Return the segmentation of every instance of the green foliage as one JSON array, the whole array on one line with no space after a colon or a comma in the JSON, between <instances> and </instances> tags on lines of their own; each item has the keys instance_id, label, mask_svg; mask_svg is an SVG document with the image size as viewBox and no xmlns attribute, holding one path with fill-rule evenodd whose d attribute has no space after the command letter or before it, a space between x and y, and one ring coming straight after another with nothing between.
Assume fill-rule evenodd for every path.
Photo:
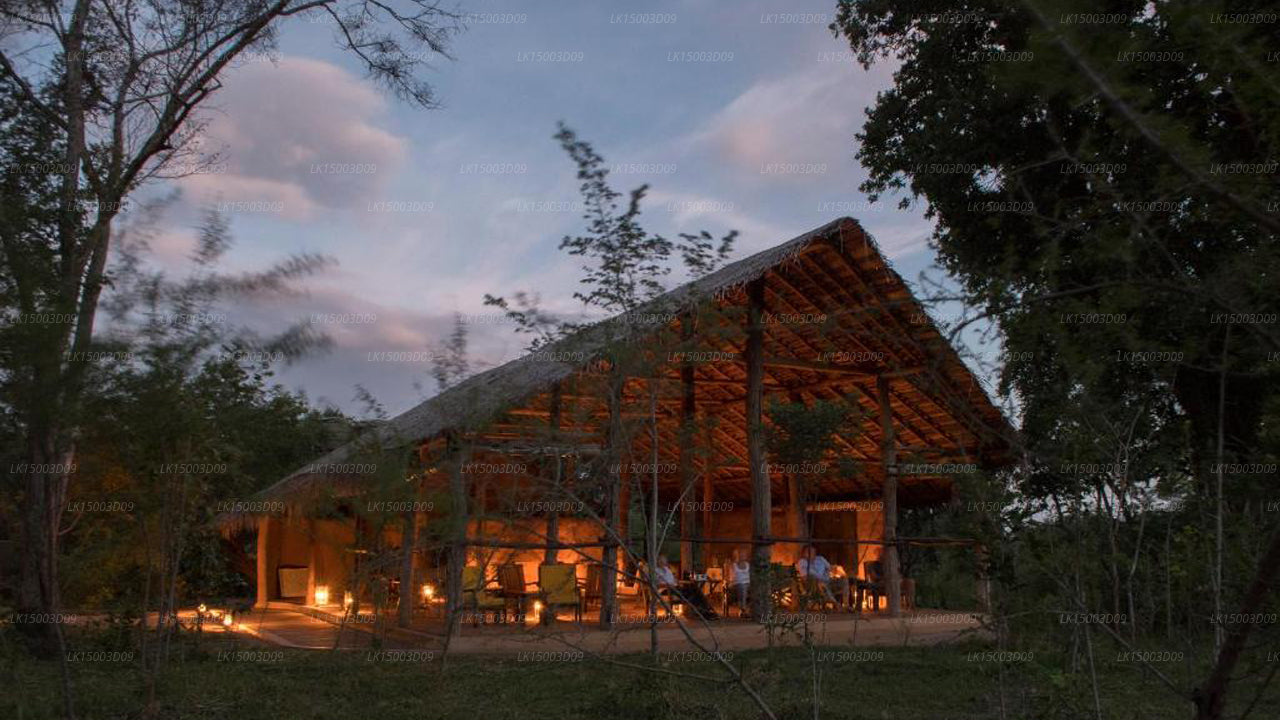
<instances>
[{"instance_id":1,"label":"green foliage","mask_svg":"<svg viewBox=\"0 0 1280 720\"><path fill-rule=\"evenodd\" d=\"M767 429L766 442L770 451L783 463L800 463L820 461L833 449L835 436L845 430L858 427L863 413L858 412L856 403L819 400L812 403L775 401L770 403L767 413L772 425Z\"/></svg>"}]
</instances>

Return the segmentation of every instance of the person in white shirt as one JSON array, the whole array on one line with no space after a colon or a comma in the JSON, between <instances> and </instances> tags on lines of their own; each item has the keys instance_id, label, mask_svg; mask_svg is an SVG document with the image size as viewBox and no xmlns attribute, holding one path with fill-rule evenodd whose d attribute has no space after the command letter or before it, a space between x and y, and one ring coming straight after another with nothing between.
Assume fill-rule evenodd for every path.
<instances>
[{"instance_id":1,"label":"person in white shirt","mask_svg":"<svg viewBox=\"0 0 1280 720\"><path fill-rule=\"evenodd\" d=\"M799 576L808 588L818 590L828 602L837 603L829 588L831 565L823 556L817 553L816 549L813 545L809 545L804 548L802 556L796 563L796 569Z\"/></svg>"},{"instance_id":2,"label":"person in white shirt","mask_svg":"<svg viewBox=\"0 0 1280 720\"><path fill-rule=\"evenodd\" d=\"M736 548L732 553L729 582L732 586L741 613L746 612L750 579L750 564Z\"/></svg>"},{"instance_id":3,"label":"person in white shirt","mask_svg":"<svg viewBox=\"0 0 1280 720\"><path fill-rule=\"evenodd\" d=\"M673 572L666 557L659 554L657 561L654 576L656 586L660 590L676 589L677 585Z\"/></svg>"}]
</instances>

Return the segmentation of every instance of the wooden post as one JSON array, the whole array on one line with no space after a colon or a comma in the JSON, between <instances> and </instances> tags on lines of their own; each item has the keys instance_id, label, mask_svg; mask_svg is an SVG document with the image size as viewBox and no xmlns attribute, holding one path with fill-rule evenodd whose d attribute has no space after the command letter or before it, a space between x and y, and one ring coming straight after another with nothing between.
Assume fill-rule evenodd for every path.
<instances>
[{"instance_id":1,"label":"wooden post","mask_svg":"<svg viewBox=\"0 0 1280 720\"><path fill-rule=\"evenodd\" d=\"M561 423L561 415L562 393L561 384L557 382L552 388L550 396L549 443L553 453L553 480L555 494L546 518L546 534L548 546L544 554L544 564L553 564L557 562L558 548L559 514L556 510L556 504L561 496L563 477L562 457L558 446L558 433Z\"/></svg>"},{"instance_id":2,"label":"wooden post","mask_svg":"<svg viewBox=\"0 0 1280 720\"><path fill-rule=\"evenodd\" d=\"M601 601L599 624L600 629L612 629L617 612L618 541L625 543L626 537L623 533L622 517L627 513L623 507L623 492L620 462L622 454L619 447L622 440L621 405L624 380L620 375L615 362L610 372L608 395L609 424L607 445L609 456L608 479L608 499L606 511L607 526L602 550Z\"/></svg>"},{"instance_id":3,"label":"wooden post","mask_svg":"<svg viewBox=\"0 0 1280 720\"><path fill-rule=\"evenodd\" d=\"M272 518L264 513L258 519L257 555L257 583L255 608L266 608L272 595L272 575L275 571L276 561L274 549L277 539L272 531Z\"/></svg>"},{"instance_id":4,"label":"wooden post","mask_svg":"<svg viewBox=\"0 0 1280 720\"><path fill-rule=\"evenodd\" d=\"M978 544L975 548L976 562L976 597L980 611L987 614L991 612L989 565L989 558L985 546Z\"/></svg>"},{"instance_id":5,"label":"wooden post","mask_svg":"<svg viewBox=\"0 0 1280 720\"><path fill-rule=\"evenodd\" d=\"M711 455L715 447L713 434L710 422L705 422L703 447L705 453L702 465L703 476L702 491L702 500L703 504L700 518L699 537L710 537L712 530L711 509L714 505L715 495L713 480L715 473L715 463ZM710 546L704 544L702 548L702 560L706 566L710 567Z\"/></svg>"},{"instance_id":6,"label":"wooden post","mask_svg":"<svg viewBox=\"0 0 1280 720\"><path fill-rule=\"evenodd\" d=\"M883 495L884 554L882 560L884 571L888 608L891 617L899 617L901 612L901 580L897 544L897 483L896 446L892 416L889 380L883 376L877 376L877 386L882 434L882 456L884 475Z\"/></svg>"},{"instance_id":7,"label":"wooden post","mask_svg":"<svg viewBox=\"0 0 1280 720\"><path fill-rule=\"evenodd\" d=\"M304 521L304 533L308 541L308 577L305 604L309 606L315 606L315 591L319 577L317 564L321 553L317 550L316 522L312 519L307 517Z\"/></svg>"},{"instance_id":8,"label":"wooden post","mask_svg":"<svg viewBox=\"0 0 1280 720\"><path fill-rule=\"evenodd\" d=\"M680 369L682 396L679 437L679 468L681 481L680 512L680 524L682 538L697 536L697 521L694 461L694 443L696 404L694 367L686 358ZM694 570L695 556L694 542L682 539L680 549L681 572L690 572ZM681 317L681 334L686 343L693 337L693 320L686 315Z\"/></svg>"},{"instance_id":9,"label":"wooden post","mask_svg":"<svg viewBox=\"0 0 1280 720\"><path fill-rule=\"evenodd\" d=\"M466 563L466 540L468 520L468 496L466 479L464 473L467 455L455 432L450 432L447 437L449 460L450 513L447 602L447 634L454 637L460 630L460 614L462 602L462 570Z\"/></svg>"},{"instance_id":10,"label":"wooden post","mask_svg":"<svg viewBox=\"0 0 1280 720\"><path fill-rule=\"evenodd\" d=\"M752 495L753 544L750 595L751 611L757 620L763 620L771 611L771 590L767 579L772 558L772 545L767 539L771 534L771 492L770 479L765 467L765 452L762 414L763 404L763 330L762 319L765 301L765 285L762 277L747 285L748 303L746 357L747 384L746 401L746 427L748 458Z\"/></svg>"},{"instance_id":11,"label":"wooden post","mask_svg":"<svg viewBox=\"0 0 1280 720\"><path fill-rule=\"evenodd\" d=\"M411 507L403 513L402 520L400 586L397 613L397 626L405 628L409 627L412 620L412 614L416 598L414 568L414 552L417 542L417 515Z\"/></svg>"},{"instance_id":12,"label":"wooden post","mask_svg":"<svg viewBox=\"0 0 1280 720\"><path fill-rule=\"evenodd\" d=\"M807 521L807 513L804 506L804 502L807 495L803 488L804 482L799 473L793 468L784 474L787 483L789 516L792 529L791 536L799 538L808 538L812 537ZM804 404L804 400L800 393L794 391L787 394L790 402L794 404ZM803 556L804 545L796 549L798 557Z\"/></svg>"}]
</instances>

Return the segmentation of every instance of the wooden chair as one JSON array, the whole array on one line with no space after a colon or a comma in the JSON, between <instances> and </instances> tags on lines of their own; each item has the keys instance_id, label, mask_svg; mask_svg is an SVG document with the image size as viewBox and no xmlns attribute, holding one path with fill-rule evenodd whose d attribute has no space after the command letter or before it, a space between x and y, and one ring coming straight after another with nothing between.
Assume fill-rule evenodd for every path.
<instances>
[{"instance_id":1,"label":"wooden chair","mask_svg":"<svg viewBox=\"0 0 1280 720\"><path fill-rule=\"evenodd\" d=\"M887 595L887 584L883 576L883 565L881 561L869 561L864 563L864 567L867 580L858 582L859 594L858 605L861 609L861 594L863 590L871 596L873 608L879 610L879 599ZM900 582L900 601L902 609L911 609L914 604L914 593L909 591L910 583ZM904 581L908 578L900 578Z\"/></svg>"},{"instance_id":2,"label":"wooden chair","mask_svg":"<svg viewBox=\"0 0 1280 720\"><path fill-rule=\"evenodd\" d=\"M522 622L526 613L528 597L537 593L529 590L529 586L536 586L536 583L526 582L522 565L513 563L503 565L498 568L498 576L500 588L499 593L504 600L515 605L515 618L517 622Z\"/></svg>"},{"instance_id":3,"label":"wooden chair","mask_svg":"<svg viewBox=\"0 0 1280 720\"><path fill-rule=\"evenodd\" d=\"M592 606L592 604L602 605L603 569L601 565L593 563L587 566L587 574L585 586L583 589L583 607L584 611Z\"/></svg>"},{"instance_id":4,"label":"wooden chair","mask_svg":"<svg viewBox=\"0 0 1280 720\"><path fill-rule=\"evenodd\" d=\"M576 565L568 564L541 564L539 568L538 594L544 605L548 618L554 619L555 609L559 607L572 607L575 614L575 621L581 625L582 615L583 595L577 583Z\"/></svg>"},{"instance_id":5,"label":"wooden chair","mask_svg":"<svg viewBox=\"0 0 1280 720\"><path fill-rule=\"evenodd\" d=\"M463 609L471 611L473 627L484 622L486 612L494 612L495 622L504 621L507 607L507 600L486 588L486 582L483 568L476 566L467 566L462 569L462 587Z\"/></svg>"}]
</instances>

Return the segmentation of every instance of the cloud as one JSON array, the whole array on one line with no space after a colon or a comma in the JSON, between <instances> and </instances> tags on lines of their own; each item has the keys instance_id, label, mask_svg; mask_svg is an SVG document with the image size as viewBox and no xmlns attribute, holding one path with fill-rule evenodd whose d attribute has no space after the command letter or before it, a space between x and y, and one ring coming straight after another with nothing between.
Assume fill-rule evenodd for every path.
<instances>
[{"instance_id":1,"label":"cloud","mask_svg":"<svg viewBox=\"0 0 1280 720\"><path fill-rule=\"evenodd\" d=\"M201 149L220 154L211 171L182 179L183 187L200 202L222 201L279 203L283 216L295 220L311 219L320 208L350 208L379 195L398 170L408 147L408 142L375 124L387 111L386 102L364 81L337 66L318 60L286 56L276 63L252 62L226 77L226 86L215 98L217 110L211 114Z\"/></svg>"},{"instance_id":2,"label":"cloud","mask_svg":"<svg viewBox=\"0 0 1280 720\"><path fill-rule=\"evenodd\" d=\"M288 296L250 296L229 303L225 310L232 325L250 328L267 336L300 322L327 335L333 342L327 351L304 356L293 364L276 366L277 379L289 387L322 389L321 402L355 412L362 410L354 400L356 385L367 388L391 415L408 409L437 390L431 375L431 353L447 338L455 324L452 310L436 309L425 311L372 302L338 286L321 284L318 279L308 284L307 292ZM525 340L513 337L509 325L473 319L467 326L469 352L475 373L519 354ZM339 270L334 277L324 277L329 281L345 279Z\"/></svg>"},{"instance_id":3,"label":"cloud","mask_svg":"<svg viewBox=\"0 0 1280 720\"><path fill-rule=\"evenodd\" d=\"M878 83L870 82L845 64L816 62L786 76L757 82L741 93L713 116L689 139L693 145L705 145L725 161L744 171L760 173L762 166L773 164L850 164L854 134L861 124L862 110L869 102Z\"/></svg>"}]
</instances>

